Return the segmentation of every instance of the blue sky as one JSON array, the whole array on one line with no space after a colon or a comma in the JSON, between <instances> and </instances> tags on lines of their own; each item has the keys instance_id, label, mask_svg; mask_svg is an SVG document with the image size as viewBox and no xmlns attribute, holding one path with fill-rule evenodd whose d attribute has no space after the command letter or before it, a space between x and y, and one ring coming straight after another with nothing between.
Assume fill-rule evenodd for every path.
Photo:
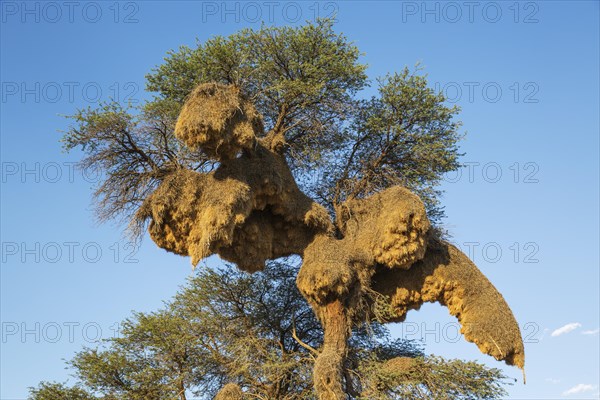
<instances>
[{"instance_id":1,"label":"blue sky","mask_svg":"<svg viewBox=\"0 0 600 400\"><path fill-rule=\"evenodd\" d=\"M292 24L337 12L337 27L363 50L371 79L421 62L432 83L463 109L461 117L466 135L461 147L466 168L445 178L446 225L456 242L474 261L504 295L521 326L525 341L527 384L522 385L520 372L479 353L476 346L456 337L456 323L440 305L426 305L418 312L412 312L403 326L392 326L393 334L425 339L426 351L444 356L480 360L520 380L508 389L512 399L599 399L599 96L599 5L598 1L476 2L227 2L19 2L1 2L1 157L2 161L1 220L1 399L20 399L41 380L65 381L70 378L63 361L85 345L94 346L95 339L109 337L131 310L150 311L160 307L191 274L190 261L158 249L147 237L140 248L130 248L118 224L96 225L90 201L95 175L73 172L72 165L79 155L61 153L58 131L69 126L63 115L114 96L123 101L143 101L144 75L161 62L168 49L259 24Z\"/></svg>"}]
</instances>

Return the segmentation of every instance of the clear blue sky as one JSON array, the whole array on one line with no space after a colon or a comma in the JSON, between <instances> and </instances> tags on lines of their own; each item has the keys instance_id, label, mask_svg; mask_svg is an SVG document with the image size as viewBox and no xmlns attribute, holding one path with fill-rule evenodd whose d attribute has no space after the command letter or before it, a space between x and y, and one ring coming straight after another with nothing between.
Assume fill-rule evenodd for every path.
<instances>
[{"instance_id":1,"label":"clear blue sky","mask_svg":"<svg viewBox=\"0 0 600 400\"><path fill-rule=\"evenodd\" d=\"M93 346L95 337L110 337L117 324L133 310L150 311L161 306L191 274L189 260L164 252L146 238L140 250L128 248L120 225L96 225L89 201L95 176L71 175L71 164L78 156L61 154L58 130L68 127L62 116L101 99L144 100L144 76L171 49L216 35L227 35L247 26L258 26L261 19L270 24L294 23L337 11L338 28L361 47L372 78L421 62L433 83L464 109L461 115L467 135L461 146L469 167L445 179L446 225L458 243L505 296L523 330L526 341L527 386L521 383L519 372L478 353L476 346L456 337L456 324L444 308L432 304L410 314L405 327L393 326L393 332L415 338L424 336L427 351L446 356L480 360L520 380L509 390L511 399L599 398L599 350L599 6L597 1L479 2L254 2L250 3L137 1L131 2L1 2L1 79L2 237L1 298L2 337L0 399L22 399L41 380L73 381L63 363L84 345Z\"/></svg>"}]
</instances>

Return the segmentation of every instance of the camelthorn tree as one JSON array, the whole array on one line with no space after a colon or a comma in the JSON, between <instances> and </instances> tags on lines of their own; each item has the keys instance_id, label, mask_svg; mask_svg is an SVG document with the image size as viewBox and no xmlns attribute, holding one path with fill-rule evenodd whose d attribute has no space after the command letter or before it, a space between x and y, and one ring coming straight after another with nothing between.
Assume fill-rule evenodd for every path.
<instances>
[{"instance_id":1,"label":"camelthorn tree","mask_svg":"<svg viewBox=\"0 0 600 400\"><path fill-rule=\"evenodd\" d=\"M378 95L365 99L359 96L368 83L358 49L342 35L334 32L332 22L323 20L299 27L247 29L226 38L216 36L193 49L186 47L170 52L164 63L149 74L147 89L157 95L135 112L116 103L77 112L74 126L64 137L66 149L81 147L86 152L81 165L101 168L107 177L96 189L100 219L123 217L130 221L134 232L141 235L146 225L155 244L171 252L190 257L194 265L213 253L249 272L262 270L267 261L295 255L303 259L295 282L323 327L323 343L314 362L313 385L319 399L340 399L358 393L347 366L353 328L374 318L383 323L403 321L409 309L417 309L425 302L438 301L460 320L466 340L476 343L482 352L522 368L525 360L519 327L502 296L465 255L445 240L437 225L442 214L437 187L444 173L459 168L457 108L445 106L443 96L429 88L425 77L406 69L379 79ZM401 359L390 359L386 368L411 368Z\"/></svg>"}]
</instances>

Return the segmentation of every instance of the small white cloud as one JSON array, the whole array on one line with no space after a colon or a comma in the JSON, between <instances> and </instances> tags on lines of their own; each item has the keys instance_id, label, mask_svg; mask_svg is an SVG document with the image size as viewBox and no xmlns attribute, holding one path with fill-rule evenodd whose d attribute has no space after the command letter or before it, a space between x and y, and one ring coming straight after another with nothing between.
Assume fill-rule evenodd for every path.
<instances>
[{"instance_id":1,"label":"small white cloud","mask_svg":"<svg viewBox=\"0 0 600 400\"><path fill-rule=\"evenodd\" d=\"M563 326L553 331L551 334L552 337L556 337L570 332L582 326L580 325L582 324L575 322L577 323L570 323Z\"/></svg>"},{"instance_id":2,"label":"small white cloud","mask_svg":"<svg viewBox=\"0 0 600 400\"><path fill-rule=\"evenodd\" d=\"M594 330L586 330L582 332L582 334L587 335L595 335L599 333L600 331L600 329L596 329Z\"/></svg>"},{"instance_id":3,"label":"small white cloud","mask_svg":"<svg viewBox=\"0 0 600 400\"><path fill-rule=\"evenodd\" d=\"M564 394L562 395L569 396L567 395L579 394L591 391L597 388L595 386L588 384L579 384L562 393Z\"/></svg>"},{"instance_id":4,"label":"small white cloud","mask_svg":"<svg viewBox=\"0 0 600 400\"><path fill-rule=\"evenodd\" d=\"M548 378L546 378L545 381L550 383L552 384L556 384L560 383L560 379Z\"/></svg>"}]
</instances>

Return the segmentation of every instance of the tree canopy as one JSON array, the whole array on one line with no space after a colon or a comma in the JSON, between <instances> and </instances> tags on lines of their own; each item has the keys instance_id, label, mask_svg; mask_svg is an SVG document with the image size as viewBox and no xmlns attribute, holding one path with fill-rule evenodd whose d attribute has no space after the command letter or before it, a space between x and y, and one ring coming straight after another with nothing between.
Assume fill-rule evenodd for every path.
<instances>
[{"instance_id":1,"label":"tree canopy","mask_svg":"<svg viewBox=\"0 0 600 400\"><path fill-rule=\"evenodd\" d=\"M81 109L72 118L73 124L63 138L65 150L81 147L86 155L82 162L83 167L95 167L107 174L96 190L98 214L102 220L115 218L127 221L147 196L166 175L178 168L208 171L217 166L207 155L187 149L173 135L175 123L185 99L198 84L212 82L236 85L263 116L266 130L284 133L286 144L285 156L302 190L331 211L345 199L368 196L378 190L400 184L414 191L425 201L430 219L437 224L444 213L439 201L439 184L444 174L459 167L460 122L455 120L460 109L445 105L443 95L429 87L419 67L412 71L407 68L377 80L378 95L367 98L361 93L370 83L358 48L342 34L335 33L332 20L324 19L298 27L262 27L258 29L244 29L228 37L215 36L193 48L183 46L168 53L164 62L147 75L147 90L155 96L137 108L113 102L94 109Z\"/></svg>"}]
</instances>

